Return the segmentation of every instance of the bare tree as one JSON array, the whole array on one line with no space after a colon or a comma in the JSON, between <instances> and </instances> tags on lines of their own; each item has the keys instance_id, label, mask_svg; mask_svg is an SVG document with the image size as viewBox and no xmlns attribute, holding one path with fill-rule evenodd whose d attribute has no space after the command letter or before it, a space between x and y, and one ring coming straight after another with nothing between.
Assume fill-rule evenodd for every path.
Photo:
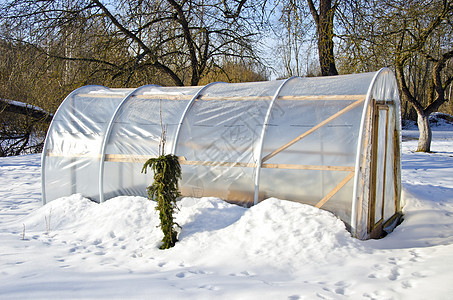
<instances>
[{"instance_id":1,"label":"bare tree","mask_svg":"<svg viewBox=\"0 0 453 300\"><path fill-rule=\"evenodd\" d=\"M239 56L256 59L253 42L258 33L257 16L262 12L257 8L255 0L230 1L208 0L126 0L110 2L98 0L16 0L6 2L2 9L6 21L18 27L30 26L26 37L20 39L32 43L51 57L96 65L96 72L101 69L105 73L109 73L112 79L126 75L128 80L150 69L156 74L155 78L168 78L176 85L196 85L208 70L213 60L220 57ZM60 40L63 47L44 47L43 43L49 40L54 43ZM77 45L70 51L61 51L62 48L68 50L67 40ZM79 32L76 37L73 32ZM239 55L237 49L241 50Z\"/></svg>"},{"instance_id":2,"label":"bare tree","mask_svg":"<svg viewBox=\"0 0 453 300\"><path fill-rule=\"evenodd\" d=\"M448 100L445 96L446 88L452 83L453 77L453 71L445 69L447 62L453 58L453 49L452 44L434 50L430 47L435 43L437 39L436 35L440 34L444 30L442 25L450 25L445 33L451 35L453 31L451 27L451 19L453 16L453 2L443 1L430 23L426 23L423 27L415 30L408 26L403 28L405 33L400 35L400 42L397 47L395 62L397 77L399 85L406 100L413 105L417 113L420 136L417 151L429 152L432 138L432 134L429 119L430 114L438 110L441 105ZM431 65L430 71L431 75L427 88L428 89L427 100L424 105L422 100L417 98L415 93L409 89L406 77L405 69L407 62L413 55L416 51L421 53ZM406 46L406 39L410 40L410 46Z\"/></svg>"},{"instance_id":3,"label":"bare tree","mask_svg":"<svg viewBox=\"0 0 453 300\"><path fill-rule=\"evenodd\" d=\"M288 76L295 74L301 75L301 65L302 57L310 55L311 43L317 44L317 50L321 75L326 76L339 75L335 64L334 41L335 34L334 29L335 25L334 20L340 1L334 0L284 0L276 3L282 7L279 21L283 25L281 37L282 43L280 47L280 54L284 62L284 67ZM307 60L306 66L311 65Z\"/></svg>"},{"instance_id":4,"label":"bare tree","mask_svg":"<svg viewBox=\"0 0 453 300\"><path fill-rule=\"evenodd\" d=\"M316 39L314 35L315 26L311 19L311 15L308 9L300 9L301 4L300 0L285 0L281 5L276 8L280 10L279 14L280 16L276 27L275 34L277 38L278 46L274 49L274 53L281 59L280 67L282 69L278 71L280 77L302 76L313 72L310 68L313 60L312 53L312 48L316 43Z\"/></svg>"},{"instance_id":5,"label":"bare tree","mask_svg":"<svg viewBox=\"0 0 453 300\"><path fill-rule=\"evenodd\" d=\"M34 51L29 47L19 44L8 43L0 40L0 71L0 156L5 156L39 152L41 148L47 126L53 116L37 106L38 101L43 100L39 97L31 96L36 92L35 88L41 83L38 70L40 65L39 58L34 56ZM7 100L8 99L19 99L23 102ZM39 89L46 89L45 85Z\"/></svg>"},{"instance_id":6,"label":"bare tree","mask_svg":"<svg viewBox=\"0 0 453 300\"><path fill-rule=\"evenodd\" d=\"M429 116L439 109L441 105L447 101L446 90L452 84L453 76L453 69L446 67L452 62L453 54L453 0L401 1L363 1L357 0L352 2L355 10L353 19L342 16L344 24L343 28L349 29L344 37L347 45L353 54L347 61L359 68L394 66L403 100L411 104L417 114L417 120L420 134L418 147L418 151L429 152L432 138L432 134L429 122Z\"/></svg>"}]
</instances>

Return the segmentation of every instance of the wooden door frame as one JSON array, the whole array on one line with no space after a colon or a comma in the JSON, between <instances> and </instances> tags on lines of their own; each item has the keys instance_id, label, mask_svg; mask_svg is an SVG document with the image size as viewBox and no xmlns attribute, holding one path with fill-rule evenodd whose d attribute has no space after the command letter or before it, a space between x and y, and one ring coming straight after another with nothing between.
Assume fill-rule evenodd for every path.
<instances>
[{"instance_id":1,"label":"wooden door frame","mask_svg":"<svg viewBox=\"0 0 453 300\"><path fill-rule=\"evenodd\" d=\"M368 211L368 231L370 234L371 238L380 236L383 226L385 202L385 180L387 164L386 165L387 157L388 141L389 103L382 101L378 101L372 100L373 110L372 131L373 133L372 140L370 182L369 208ZM377 169L379 126L379 112L383 109L387 111L386 117L385 130L384 163L383 175L384 177L383 185L382 189L383 189L381 213L381 218L376 222L375 218L377 183Z\"/></svg>"}]
</instances>

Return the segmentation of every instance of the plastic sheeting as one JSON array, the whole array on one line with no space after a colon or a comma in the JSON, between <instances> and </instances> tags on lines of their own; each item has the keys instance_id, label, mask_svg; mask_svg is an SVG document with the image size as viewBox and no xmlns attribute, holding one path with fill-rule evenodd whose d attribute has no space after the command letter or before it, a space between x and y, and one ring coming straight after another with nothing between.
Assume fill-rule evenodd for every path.
<instances>
[{"instance_id":1,"label":"plastic sheeting","mask_svg":"<svg viewBox=\"0 0 453 300\"><path fill-rule=\"evenodd\" d=\"M314 205L333 212L347 224L354 236L365 240L376 227L370 220L379 221L383 224L400 212L399 152L400 132L399 99L394 77L390 70L384 68L380 72L316 78L292 78L278 81L234 84L215 83L202 87L162 87L151 85L135 89L110 89L99 86L82 87L69 95L59 108L50 126L44 147L42 167L43 203L75 193L81 193L97 202L120 195L146 195L146 188L152 181L152 174L145 175L140 172L145 160L158 155L163 127L166 132L165 152L179 155L183 176L180 186L184 196L214 196L247 206L270 197L274 197Z\"/></svg>"}]
</instances>

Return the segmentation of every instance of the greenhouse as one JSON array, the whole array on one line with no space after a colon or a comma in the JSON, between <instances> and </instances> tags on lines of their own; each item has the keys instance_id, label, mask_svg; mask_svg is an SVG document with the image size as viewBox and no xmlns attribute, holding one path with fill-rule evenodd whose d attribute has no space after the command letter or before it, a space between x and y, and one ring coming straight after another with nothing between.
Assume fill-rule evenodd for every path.
<instances>
[{"instance_id":1,"label":"greenhouse","mask_svg":"<svg viewBox=\"0 0 453 300\"><path fill-rule=\"evenodd\" d=\"M314 78L293 77L285 80L248 83L226 83L218 82L196 87L165 87L149 85L134 89L114 89L101 86L86 86L73 91L62 103L55 114L47 134L42 157L42 195L44 204L55 199L77 193L98 202L121 195L146 196L146 187L152 183L154 174L141 174L143 162L158 155L162 132L166 131L165 153L178 155L182 169L181 192L183 196L198 197L214 196L239 205L250 206L271 197L304 203L332 212L340 218L355 237L362 239L379 237L395 228L401 214L400 195L400 106L396 80L391 70L384 68L377 72Z\"/></svg>"}]
</instances>

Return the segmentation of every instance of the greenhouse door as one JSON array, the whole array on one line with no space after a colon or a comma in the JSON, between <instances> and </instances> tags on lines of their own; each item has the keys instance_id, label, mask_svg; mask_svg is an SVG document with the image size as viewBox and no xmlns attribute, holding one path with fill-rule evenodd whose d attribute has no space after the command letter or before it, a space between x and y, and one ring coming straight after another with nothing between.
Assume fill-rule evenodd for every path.
<instances>
[{"instance_id":1,"label":"greenhouse door","mask_svg":"<svg viewBox=\"0 0 453 300\"><path fill-rule=\"evenodd\" d=\"M373 124L374 131L373 138L372 161L372 174L371 188L369 216L369 231L372 238L375 238L380 236L382 230L385 201L386 168L388 140L388 129L389 109L388 105L376 103Z\"/></svg>"}]
</instances>

